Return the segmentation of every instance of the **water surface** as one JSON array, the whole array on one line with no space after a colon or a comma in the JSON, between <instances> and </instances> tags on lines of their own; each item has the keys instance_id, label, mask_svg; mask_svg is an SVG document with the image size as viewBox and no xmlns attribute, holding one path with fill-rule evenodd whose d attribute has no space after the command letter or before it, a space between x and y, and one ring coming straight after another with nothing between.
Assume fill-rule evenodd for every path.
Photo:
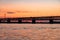
<instances>
[{"instance_id":1,"label":"water surface","mask_svg":"<svg viewBox=\"0 0 60 40\"><path fill-rule=\"evenodd\" d=\"M0 40L60 40L60 24L0 24Z\"/></svg>"}]
</instances>

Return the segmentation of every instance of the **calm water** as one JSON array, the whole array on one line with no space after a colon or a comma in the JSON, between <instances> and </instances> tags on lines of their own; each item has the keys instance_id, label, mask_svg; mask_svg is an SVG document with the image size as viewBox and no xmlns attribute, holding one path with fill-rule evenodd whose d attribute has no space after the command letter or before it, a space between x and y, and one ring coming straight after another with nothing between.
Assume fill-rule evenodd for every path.
<instances>
[{"instance_id":1,"label":"calm water","mask_svg":"<svg viewBox=\"0 0 60 40\"><path fill-rule=\"evenodd\" d=\"M0 29L9 29L7 30L12 29L20 29L18 30L26 28L27 29L37 29L41 28L42 29L46 28L53 29L53 28L60 29L60 24L0 24Z\"/></svg>"},{"instance_id":2,"label":"calm water","mask_svg":"<svg viewBox=\"0 0 60 40\"><path fill-rule=\"evenodd\" d=\"M0 24L0 40L60 40L60 24Z\"/></svg>"}]
</instances>

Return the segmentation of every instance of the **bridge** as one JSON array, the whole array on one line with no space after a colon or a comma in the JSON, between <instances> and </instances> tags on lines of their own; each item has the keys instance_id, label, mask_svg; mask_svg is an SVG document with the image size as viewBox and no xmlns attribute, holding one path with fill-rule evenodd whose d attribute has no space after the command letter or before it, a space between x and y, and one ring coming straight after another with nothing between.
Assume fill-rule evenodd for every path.
<instances>
[{"instance_id":1,"label":"bridge","mask_svg":"<svg viewBox=\"0 0 60 40\"><path fill-rule=\"evenodd\" d=\"M51 24L56 23L60 23L60 16L47 16L45 17L28 17L16 18L0 18L0 23L34 23L32 24L37 23L50 23Z\"/></svg>"}]
</instances>

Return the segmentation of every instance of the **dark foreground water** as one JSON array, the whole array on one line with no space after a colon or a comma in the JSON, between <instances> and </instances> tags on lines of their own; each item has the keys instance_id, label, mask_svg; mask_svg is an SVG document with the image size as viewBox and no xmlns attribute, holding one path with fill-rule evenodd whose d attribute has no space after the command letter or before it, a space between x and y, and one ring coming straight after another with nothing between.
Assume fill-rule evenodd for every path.
<instances>
[{"instance_id":1,"label":"dark foreground water","mask_svg":"<svg viewBox=\"0 0 60 40\"><path fill-rule=\"evenodd\" d=\"M60 24L0 24L0 40L60 40Z\"/></svg>"}]
</instances>

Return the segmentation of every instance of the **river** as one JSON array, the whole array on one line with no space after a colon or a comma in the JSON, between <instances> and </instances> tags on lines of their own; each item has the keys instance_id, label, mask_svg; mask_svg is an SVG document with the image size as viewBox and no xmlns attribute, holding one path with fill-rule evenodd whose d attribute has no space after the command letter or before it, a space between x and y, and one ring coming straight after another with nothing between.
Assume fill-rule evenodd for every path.
<instances>
[{"instance_id":1,"label":"river","mask_svg":"<svg viewBox=\"0 0 60 40\"><path fill-rule=\"evenodd\" d=\"M0 24L0 40L60 40L60 24Z\"/></svg>"}]
</instances>

